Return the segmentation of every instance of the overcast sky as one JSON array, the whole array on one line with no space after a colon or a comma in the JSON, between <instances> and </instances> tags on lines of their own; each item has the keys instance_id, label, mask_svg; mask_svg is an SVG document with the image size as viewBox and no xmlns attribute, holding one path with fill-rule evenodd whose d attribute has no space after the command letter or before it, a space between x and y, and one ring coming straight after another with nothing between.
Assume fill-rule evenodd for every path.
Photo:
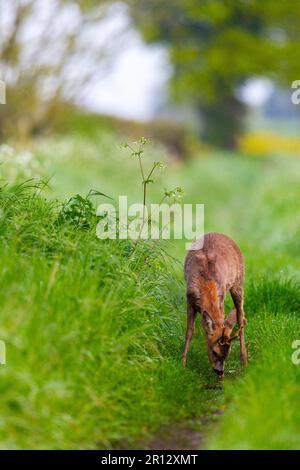
<instances>
[{"instance_id":1,"label":"overcast sky","mask_svg":"<svg viewBox=\"0 0 300 470\"><path fill-rule=\"evenodd\" d=\"M163 47L154 45L147 45L143 42L139 33L132 26L125 7L119 4L112 10L109 30L115 30L117 35L119 30L127 30L122 50L117 53L105 78L93 85L85 101L86 105L91 109L128 118L146 120L153 116L166 93L167 83L172 69L168 60L167 52Z\"/></svg>"},{"instance_id":2,"label":"overcast sky","mask_svg":"<svg viewBox=\"0 0 300 470\"><path fill-rule=\"evenodd\" d=\"M150 47L143 44L140 38L136 37L136 40L132 41L129 47L116 59L115 63L105 79L101 80L92 86L85 101L85 105L94 110L117 115L122 117L145 120L153 117L166 92L167 81L171 72L171 68L168 62L166 53L161 47Z\"/></svg>"}]
</instances>

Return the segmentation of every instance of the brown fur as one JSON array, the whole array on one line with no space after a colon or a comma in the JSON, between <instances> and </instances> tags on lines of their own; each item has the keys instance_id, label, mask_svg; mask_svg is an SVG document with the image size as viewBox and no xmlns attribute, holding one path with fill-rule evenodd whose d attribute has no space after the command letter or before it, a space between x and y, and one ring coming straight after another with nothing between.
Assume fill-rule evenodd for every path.
<instances>
[{"instance_id":1,"label":"brown fur","mask_svg":"<svg viewBox=\"0 0 300 470\"><path fill-rule=\"evenodd\" d=\"M184 269L187 286L187 329L185 347L182 357L183 365L185 366L188 349L192 338L196 313L200 313L202 317L202 324L205 334L209 360L217 374L223 377L225 360L229 354L231 341L230 336L237 318L239 327L240 349L241 362L246 365L247 355L244 337L244 331L245 317L243 307L243 296L244 264L242 255L240 250L233 240L225 235L217 233L208 233L201 239L195 242L187 254ZM228 291L230 291L235 307L225 321L224 314L224 299Z\"/></svg>"}]
</instances>

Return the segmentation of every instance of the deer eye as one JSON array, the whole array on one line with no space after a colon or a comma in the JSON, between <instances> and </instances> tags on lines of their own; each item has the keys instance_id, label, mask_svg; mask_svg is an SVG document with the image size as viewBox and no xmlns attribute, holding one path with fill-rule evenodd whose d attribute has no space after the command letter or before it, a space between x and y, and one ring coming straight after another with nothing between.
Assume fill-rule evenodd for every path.
<instances>
[{"instance_id":1,"label":"deer eye","mask_svg":"<svg viewBox=\"0 0 300 470\"><path fill-rule=\"evenodd\" d=\"M213 357L216 359L220 358L219 357L217 353L213 350L212 353Z\"/></svg>"}]
</instances>

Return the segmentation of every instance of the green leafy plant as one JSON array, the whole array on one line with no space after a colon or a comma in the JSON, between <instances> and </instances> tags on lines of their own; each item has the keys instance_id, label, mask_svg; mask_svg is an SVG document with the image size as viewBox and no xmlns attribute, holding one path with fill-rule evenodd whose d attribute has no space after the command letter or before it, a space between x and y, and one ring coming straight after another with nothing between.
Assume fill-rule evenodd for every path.
<instances>
[{"instance_id":1,"label":"green leafy plant","mask_svg":"<svg viewBox=\"0 0 300 470\"><path fill-rule=\"evenodd\" d=\"M160 203L163 203L166 199L170 199L172 202L176 202L180 200L182 197L184 193L184 191L182 187L176 187L175 189L169 190L165 189L164 191L164 195Z\"/></svg>"},{"instance_id":2,"label":"green leafy plant","mask_svg":"<svg viewBox=\"0 0 300 470\"><path fill-rule=\"evenodd\" d=\"M130 150L130 154L132 158L136 158L138 160L143 190L142 201L143 199L143 208L142 221L137 242L140 238L146 221L145 210L148 200L147 198L148 194L147 188L150 183L154 183L153 177L154 173L167 167L163 162L159 161L155 161L147 172L144 165L143 158L146 145L150 144L151 140L144 138L146 137L141 137L139 140L130 144L126 143L121 146L124 148ZM183 194L183 190L181 187L177 187L171 190L164 190L164 195L161 201L161 203L169 198L173 200L178 200Z\"/></svg>"},{"instance_id":3,"label":"green leafy plant","mask_svg":"<svg viewBox=\"0 0 300 470\"><path fill-rule=\"evenodd\" d=\"M101 192L94 190L90 190L86 197L84 197L79 194L77 194L69 199L66 203L63 204L58 218L58 223L69 221L76 227L82 229L89 229L95 224L96 220L95 209L90 199L93 196L103 196L107 198L112 199L111 197Z\"/></svg>"}]
</instances>

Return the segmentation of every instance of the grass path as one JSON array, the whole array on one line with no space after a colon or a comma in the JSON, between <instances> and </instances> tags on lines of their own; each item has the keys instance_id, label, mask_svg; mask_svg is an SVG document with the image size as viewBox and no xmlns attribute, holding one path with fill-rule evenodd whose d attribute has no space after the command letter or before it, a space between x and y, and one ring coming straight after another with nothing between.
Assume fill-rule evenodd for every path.
<instances>
[{"instance_id":1,"label":"grass path","mask_svg":"<svg viewBox=\"0 0 300 470\"><path fill-rule=\"evenodd\" d=\"M180 359L185 331L185 303L182 270L184 243L171 242L166 249L180 262L173 262L160 247L144 243L131 258L131 242L100 242L95 236L94 217L89 213L89 226L78 227L71 218L57 221L61 205L48 197L69 195L79 192L84 195L92 187L114 196L128 193L130 201L139 200L141 187L136 178L134 162L118 155L113 135L108 134L92 141L71 137L40 143L35 150L41 162L47 162L45 173L52 176L53 192L46 197L25 188L2 188L0 192L1 215L0 238L1 261L0 272L0 338L7 343L7 364L1 368L0 448L106 448L122 446L135 447L141 442L147 445L179 424L188 440L191 429L198 434L204 448L281 448L300 449L300 367L292 363L292 341L300 339L299 286L300 258L299 238L300 160L289 158L252 159L236 155L226 157L216 154L199 157L183 167L174 166L151 187L151 196L156 203L164 187L184 186L187 194L184 202L203 202L206 206L206 229L227 233L237 241L246 257L246 313L248 320L246 335L250 356L250 364L245 372L241 371L236 342L227 365L223 389L213 389L216 377L209 367L198 320L186 370L181 369ZM227 298L226 310L232 305ZM150 159L157 159L156 152Z\"/></svg>"},{"instance_id":2,"label":"grass path","mask_svg":"<svg viewBox=\"0 0 300 470\"><path fill-rule=\"evenodd\" d=\"M201 415L209 403L214 410L216 391L203 389L208 377L198 372L204 361L203 351L197 348L191 358L191 367L183 373L179 362L184 333L183 288L172 269L172 265L162 251L151 244L140 244L132 258L130 242L102 242L95 237L94 215L89 219L90 227L84 228L74 224L74 219L60 219L58 203L48 201L25 185L20 187L3 189L0 193L3 212L0 237L1 255L0 283L1 287L1 317L0 338L6 342L7 364L1 368L0 441L0 448L108 448L123 445L134 447L140 438L147 439L163 425Z\"/></svg>"},{"instance_id":3,"label":"grass path","mask_svg":"<svg viewBox=\"0 0 300 470\"><path fill-rule=\"evenodd\" d=\"M203 407L200 415L181 422L175 422L164 428L150 442L150 448L157 449L298 449L300 445L300 416L298 412L300 375L299 367L292 362L291 358L294 351L291 343L300 333L300 287L298 282L277 278L269 279L265 278L250 284L247 289L246 310L248 314L247 337L250 356L250 364L246 369L238 371L236 350L228 361L226 375L221 387L216 386L214 396L203 394ZM209 387L214 388L212 376L206 385L195 389L195 393L201 393ZM205 351L202 352L204 367L208 368L208 364L205 365ZM215 408L210 406L211 400L215 400ZM190 368L196 366L191 359Z\"/></svg>"}]
</instances>

